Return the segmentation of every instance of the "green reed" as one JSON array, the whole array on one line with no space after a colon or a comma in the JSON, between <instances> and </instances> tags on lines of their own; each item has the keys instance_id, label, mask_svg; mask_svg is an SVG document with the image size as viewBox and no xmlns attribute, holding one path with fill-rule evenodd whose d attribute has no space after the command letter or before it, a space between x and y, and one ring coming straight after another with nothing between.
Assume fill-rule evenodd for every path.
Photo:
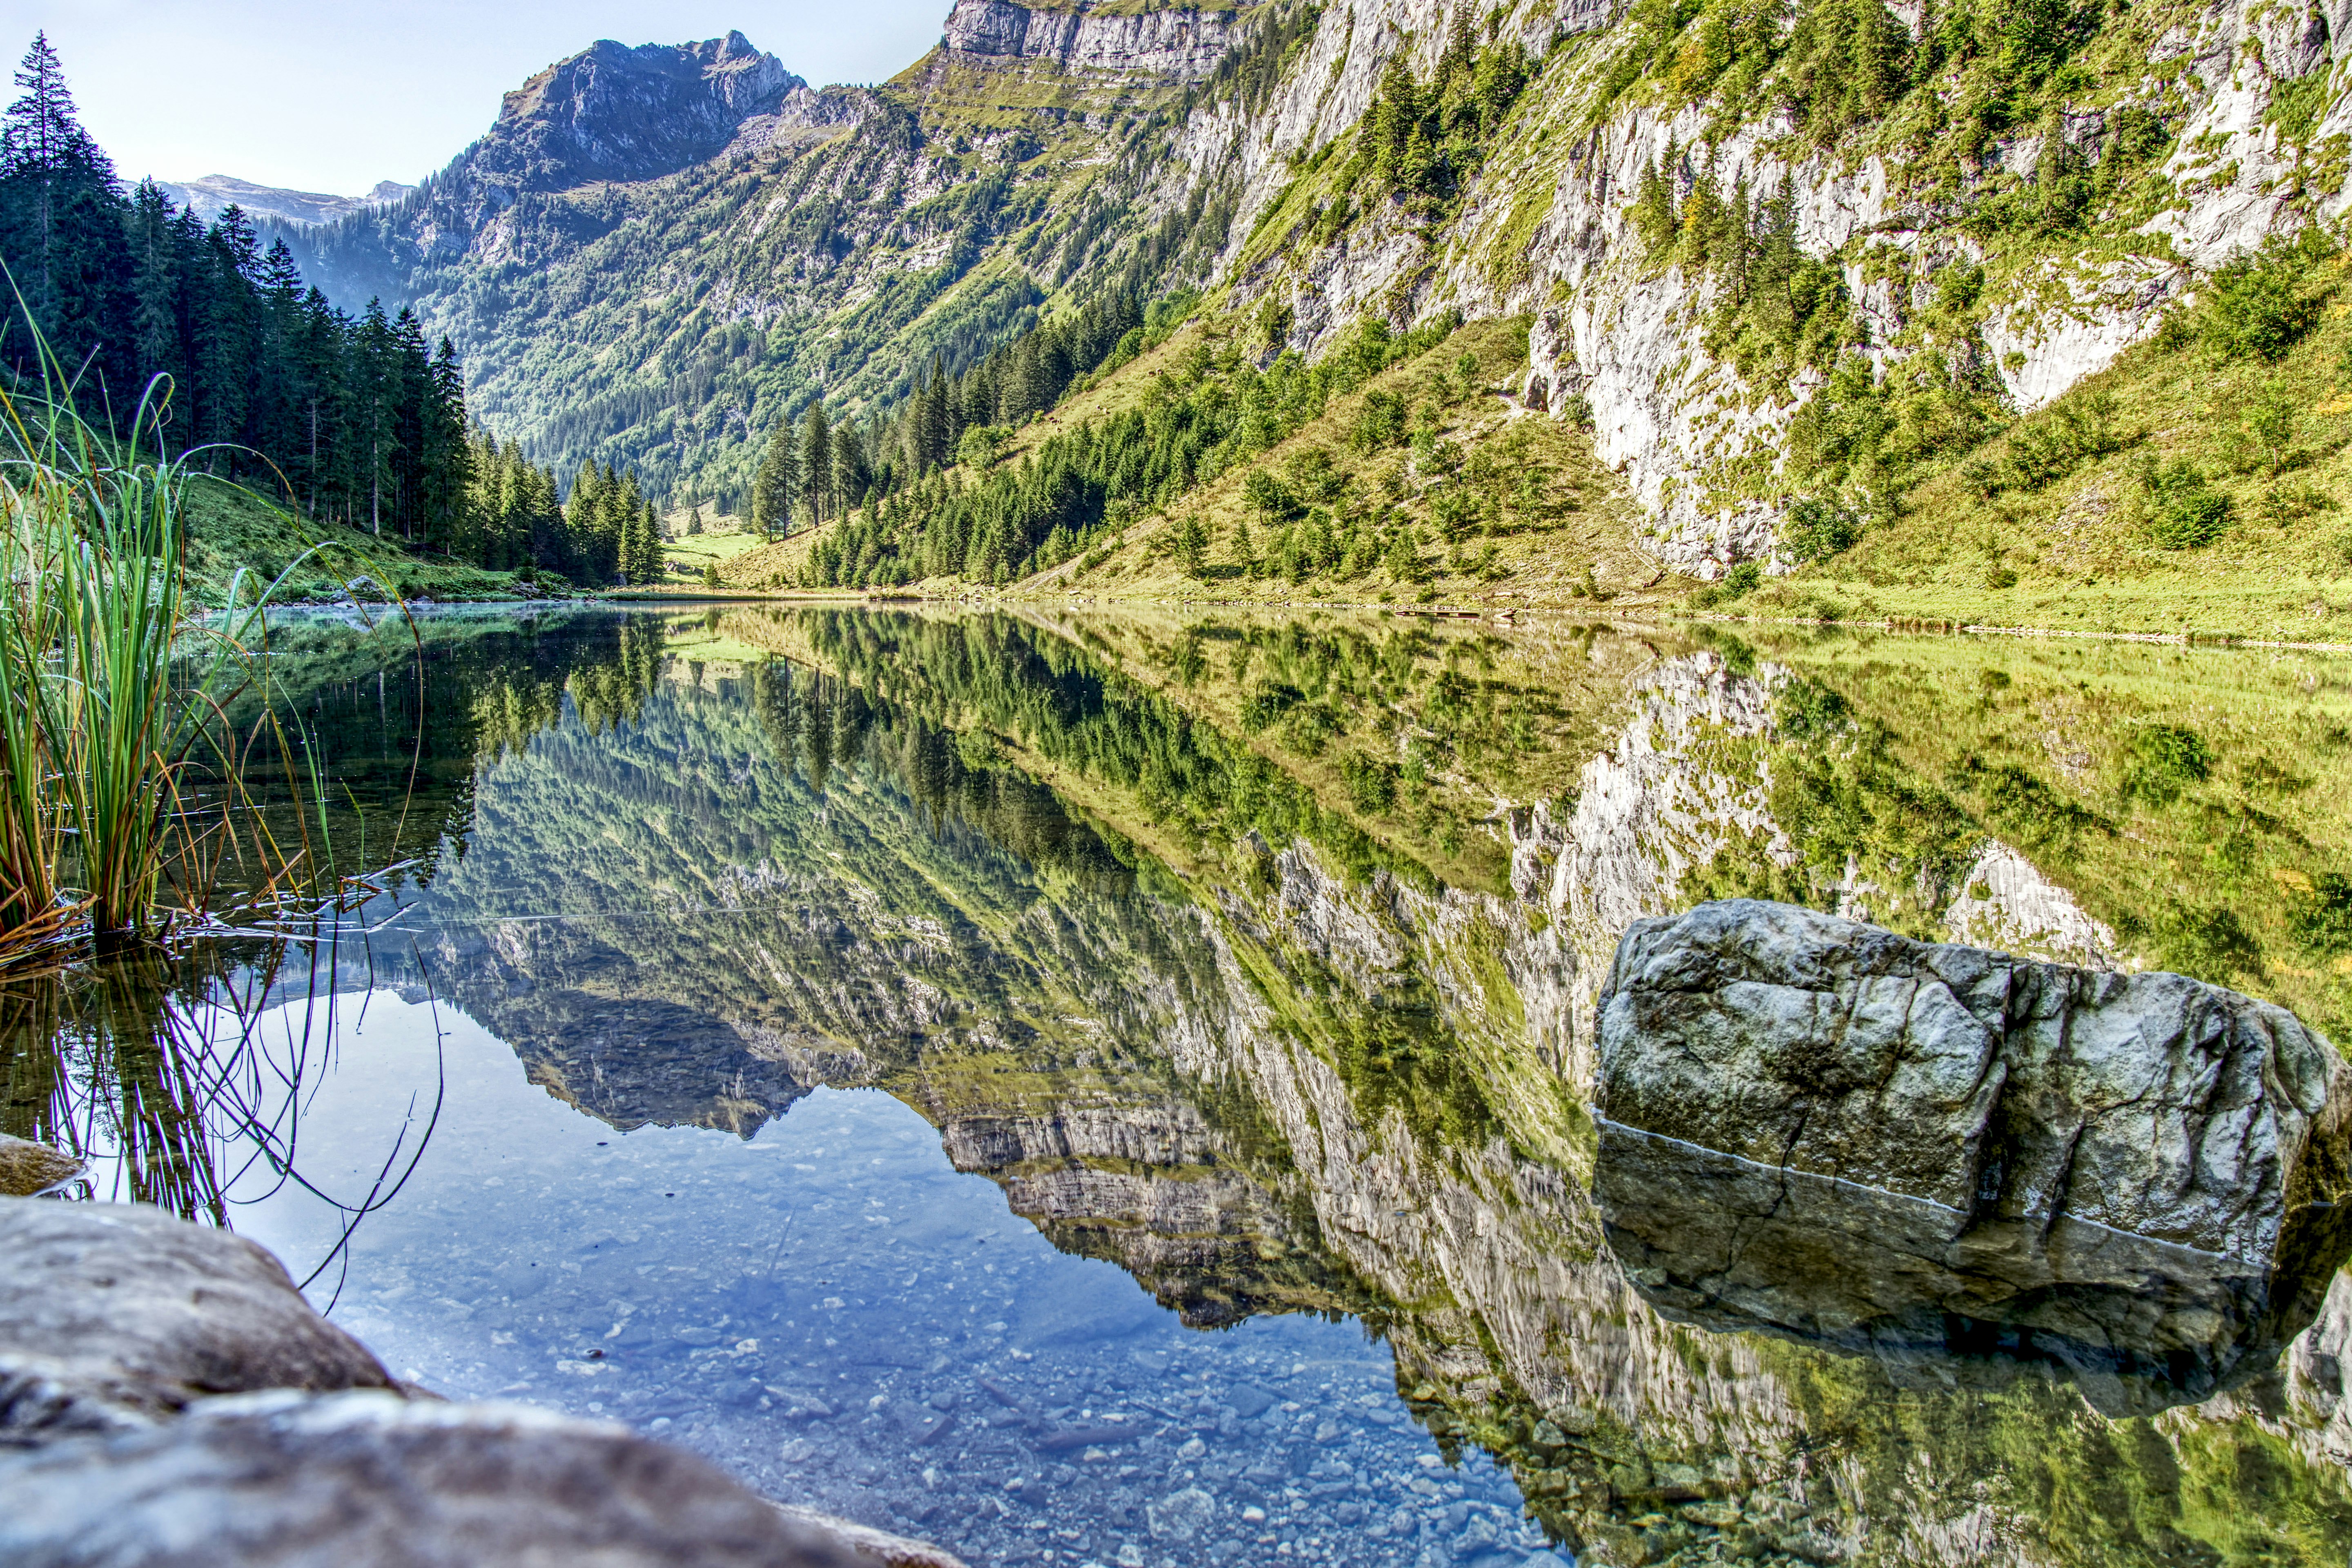
<instances>
[{"instance_id":1,"label":"green reed","mask_svg":"<svg viewBox=\"0 0 2352 1568\"><path fill-rule=\"evenodd\" d=\"M188 462L142 451L141 433L160 430L171 386L161 381L140 404L127 442L93 426L79 415L55 363L42 395L0 393L0 765L6 776L0 813L0 961L84 926L105 943L159 937L174 916L163 897L167 874L181 877L179 910L199 913L222 847L260 855L273 887L307 857L307 844L283 852L243 795L240 766L256 738L229 732L222 704L264 673L262 611L284 580L264 585L243 571L230 583L227 612L207 617L189 573ZM192 770L200 763L215 792L206 801L192 798Z\"/></svg>"}]
</instances>

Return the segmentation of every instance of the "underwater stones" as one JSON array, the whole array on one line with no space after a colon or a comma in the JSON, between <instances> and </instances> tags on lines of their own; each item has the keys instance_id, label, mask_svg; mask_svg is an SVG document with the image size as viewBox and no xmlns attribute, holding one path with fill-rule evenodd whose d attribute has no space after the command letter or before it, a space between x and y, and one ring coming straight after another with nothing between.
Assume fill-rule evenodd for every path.
<instances>
[{"instance_id":1,"label":"underwater stones","mask_svg":"<svg viewBox=\"0 0 2352 1568\"><path fill-rule=\"evenodd\" d=\"M45 1192L78 1176L84 1169L84 1163L47 1144L0 1133L0 1195L26 1198Z\"/></svg>"},{"instance_id":2,"label":"underwater stones","mask_svg":"<svg viewBox=\"0 0 2352 1568\"><path fill-rule=\"evenodd\" d=\"M1209 1492L1198 1487L1188 1487L1177 1490L1157 1501L1146 1505L1149 1530L1154 1538L1181 1542L1190 1541L1210 1527L1215 1516L1215 1501Z\"/></svg>"},{"instance_id":3,"label":"underwater stones","mask_svg":"<svg viewBox=\"0 0 2352 1568\"><path fill-rule=\"evenodd\" d=\"M276 1259L257 1246L218 1229L192 1225L144 1205L69 1204L12 1196L0 1202L0 1447L31 1445L62 1434L117 1430L163 1420L205 1395L275 1388L320 1391L393 1387L393 1377L363 1346L311 1310Z\"/></svg>"},{"instance_id":4,"label":"underwater stones","mask_svg":"<svg viewBox=\"0 0 2352 1568\"><path fill-rule=\"evenodd\" d=\"M533 1562L720 1568L872 1568L876 1563L948 1564L951 1558L866 1553L835 1533L790 1518L694 1456L636 1437L619 1427L517 1406L451 1405L363 1391L317 1396L289 1391L212 1401L165 1427L60 1442L0 1468L0 1558L22 1568L196 1563L394 1565L415 1568Z\"/></svg>"},{"instance_id":5,"label":"underwater stones","mask_svg":"<svg viewBox=\"0 0 2352 1568\"><path fill-rule=\"evenodd\" d=\"M244 1568L319 1563L415 1568L530 1562L595 1563L615 1568L744 1563L776 1568L961 1568L955 1558L932 1547L764 1500L698 1458L610 1426L520 1407L452 1404L396 1384L371 1352L312 1310L275 1258L254 1243L140 1205L0 1198L0 1562L16 1565L106 1564L133 1568L198 1563Z\"/></svg>"},{"instance_id":6,"label":"underwater stones","mask_svg":"<svg viewBox=\"0 0 2352 1568\"><path fill-rule=\"evenodd\" d=\"M1599 1005L1601 1154L1594 1183L1610 1241L1642 1294L1669 1314L1718 1328L1762 1327L1877 1352L1982 1351L2050 1358L2089 1375L2122 1405L2198 1398L2262 1367L2311 1316L2352 1238L2342 1195L2352 1160L2346 1068L2333 1047L2281 1008L2172 973L2107 973L1932 943L1790 906L1735 900L1630 926Z\"/></svg>"}]
</instances>

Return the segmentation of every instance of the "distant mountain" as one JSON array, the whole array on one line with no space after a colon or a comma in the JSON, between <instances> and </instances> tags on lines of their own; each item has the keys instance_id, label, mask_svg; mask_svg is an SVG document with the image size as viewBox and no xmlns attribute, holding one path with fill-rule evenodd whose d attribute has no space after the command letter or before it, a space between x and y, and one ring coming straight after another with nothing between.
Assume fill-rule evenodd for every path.
<instances>
[{"instance_id":1,"label":"distant mountain","mask_svg":"<svg viewBox=\"0 0 2352 1568\"><path fill-rule=\"evenodd\" d=\"M299 226L321 225L360 211L393 203L413 193L417 187L391 181L379 182L368 194L355 197L269 187L232 176L215 174L184 183L157 182L175 205L194 209L209 223L233 204L256 219Z\"/></svg>"},{"instance_id":2,"label":"distant mountain","mask_svg":"<svg viewBox=\"0 0 2352 1568\"><path fill-rule=\"evenodd\" d=\"M712 157L727 148L746 119L776 111L787 95L807 88L774 57L757 50L739 31L719 38L681 45L629 47L606 39L551 67L505 96L493 128L463 156L460 163L478 182L521 190L554 191L598 181L639 181L656 178Z\"/></svg>"},{"instance_id":3,"label":"distant mountain","mask_svg":"<svg viewBox=\"0 0 2352 1568\"><path fill-rule=\"evenodd\" d=\"M2321 359L2342 347L2314 302L2339 287L2334 227L2352 207L2352 109L2329 18L2255 0L2120 11L2042 0L1983 12L1872 0L1625 7L1604 0L1512 0L1475 7L1398 0L953 0L937 46L884 84L812 89L740 35L667 47L596 43L509 92L487 133L403 200L289 234L306 273L344 308L409 306L463 355L471 413L543 464L618 464L656 498L714 497L740 510L772 430L821 402L836 435L846 423L880 500L896 495L970 426L1012 423L1076 376L1037 340L1011 397L995 376L940 389L1040 323L1199 308L1188 360L1143 359L1100 407L1165 409L1159 377L1230 361L1232 396L1192 405L1229 445L1205 470L1175 462L1172 429L1071 484L1068 517L1028 495L994 511L1018 546L966 550L963 568L1015 573L1043 533L1133 531L1133 551L1171 561L1175 502L1297 429L1250 402L1286 350L1318 370L1368 322L1384 332L1524 321L1491 378L1523 413L1570 426L1656 573L1745 584L1885 538L1873 590L1958 555L1949 526L1894 544L1914 491L1938 475L1978 561L2006 548L2079 584L2092 571L2074 520L2113 516L2116 552L2208 549L2225 516L2342 515L2327 491L2196 491L2197 521L2140 524L2130 421L1978 452L2178 321L2264 378L2298 337ZM1452 493L1451 459L1374 454L1437 439L1420 394L1353 437L1357 492L1318 480L1325 510L1444 539L1458 574L1500 524L1517 458L1486 457L1487 496ZM1981 502L2048 510L2080 469L2042 554L1987 533ZM2253 473L2255 447L2213 447L2182 471ZM2278 384L2276 430L2327 405ZM1391 591L1430 592L1408 536ZM1994 563L1969 580L2012 586L2020 566ZM1287 581L1339 570L1295 555ZM897 416L931 395L920 432ZM2294 453L2273 441L2265 486ZM1234 570L1262 566L1241 534Z\"/></svg>"}]
</instances>

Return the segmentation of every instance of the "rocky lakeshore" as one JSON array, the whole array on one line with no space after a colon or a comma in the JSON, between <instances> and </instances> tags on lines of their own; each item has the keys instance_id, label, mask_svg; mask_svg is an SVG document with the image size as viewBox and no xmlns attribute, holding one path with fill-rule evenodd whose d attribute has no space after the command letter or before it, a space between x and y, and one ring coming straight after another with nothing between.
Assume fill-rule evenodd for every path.
<instances>
[{"instance_id":1,"label":"rocky lakeshore","mask_svg":"<svg viewBox=\"0 0 2352 1568\"><path fill-rule=\"evenodd\" d=\"M2284 1345L2310 1324L2352 1243L2345 1198L2352 1160L2352 1075L2333 1047L2281 1008L2172 973L2115 974L1904 937L1791 906L1734 900L1634 923L1622 940L1599 1010L1601 1153L1595 1186L1611 1240L1637 1287L1661 1311L1717 1329L1766 1328L1860 1350L1985 1353L2055 1361L2087 1375L2096 1400L2158 1406L2200 1399L2273 1367Z\"/></svg>"},{"instance_id":2,"label":"rocky lakeshore","mask_svg":"<svg viewBox=\"0 0 2352 1568\"><path fill-rule=\"evenodd\" d=\"M0 1559L26 1565L230 1563L468 1564L550 1561L778 1568L961 1568L956 1558L929 1546L760 1498L698 1458L602 1423L513 1405L452 1403L395 1380L369 1350L314 1311L274 1258L249 1241L141 1205L64 1204L0 1197L0 1248L12 1261L0 1284Z\"/></svg>"}]
</instances>

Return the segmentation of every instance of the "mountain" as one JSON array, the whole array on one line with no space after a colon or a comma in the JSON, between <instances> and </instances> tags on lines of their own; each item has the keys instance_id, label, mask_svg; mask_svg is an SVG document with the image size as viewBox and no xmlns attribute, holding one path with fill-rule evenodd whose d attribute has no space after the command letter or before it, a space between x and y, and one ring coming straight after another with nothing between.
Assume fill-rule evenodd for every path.
<instances>
[{"instance_id":1,"label":"mountain","mask_svg":"<svg viewBox=\"0 0 2352 1568\"><path fill-rule=\"evenodd\" d=\"M257 221L299 226L325 224L356 212L396 202L417 188L386 180L379 183L363 196L351 197L266 186L228 175L214 174L184 183L158 182L162 190L178 205L194 210L206 223L215 220L230 205L236 205Z\"/></svg>"},{"instance_id":2,"label":"mountain","mask_svg":"<svg viewBox=\"0 0 2352 1568\"><path fill-rule=\"evenodd\" d=\"M1370 518L1353 592L1495 594L1517 564L1462 546L1513 534L1509 466L1427 468L1423 446L1474 456L1531 412L1580 432L1591 462L1546 468L1631 518L1631 543L1682 589L1811 569L1844 586L1829 608L1996 616L2018 595L2158 578L2220 599L2130 612L2179 623L2210 607L2276 626L2342 573L2330 521L2352 428L2332 401L2334 222L2352 203L2340 137L2352 133L2352 97L2330 87L2342 17L2242 1L2116 9L2030 0L1939 8L1825 0L1752 15L1742 1L1520 0L1481 14L1425 0L1283 0L1212 8L957 0L936 48L880 87L809 89L738 36L668 49L596 45L511 94L490 132L409 198L309 232L305 267L347 303L381 292L457 340L479 415L544 462L617 461L656 494L744 497L768 431L817 402L855 426L877 504L940 459L936 444L877 422L1035 327L1116 298L1166 300L1174 358L1118 354L1076 375L1070 425L1147 402L1150 377L1213 381L1229 413L1286 350L1319 368L1370 319L1395 333L1491 320L1528 331L1495 405L1433 399L1433 424L1398 415L1399 489L1375 442L1335 472L1325 531ZM1054 528L1089 555L1054 585L1181 586L1180 556L1262 594L1264 533L1308 528L1311 500L1284 510L1197 491L1209 549L1179 539L1195 486L1306 454L1286 421L1225 436L1175 481L1066 507L988 558L1013 582L1045 568ZM1586 552L1550 564L1622 594L1648 583ZM1291 552L1290 583L1341 573L1337 549ZM958 382L950 433L997 418ZM851 561L829 580L875 583Z\"/></svg>"}]
</instances>

